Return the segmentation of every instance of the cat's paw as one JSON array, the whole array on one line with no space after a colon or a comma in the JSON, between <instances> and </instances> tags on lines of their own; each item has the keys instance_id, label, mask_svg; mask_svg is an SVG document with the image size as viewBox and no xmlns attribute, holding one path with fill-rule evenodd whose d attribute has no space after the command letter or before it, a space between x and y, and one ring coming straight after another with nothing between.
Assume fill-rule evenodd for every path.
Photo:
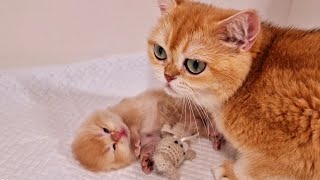
<instances>
[{"instance_id":1,"label":"cat's paw","mask_svg":"<svg viewBox=\"0 0 320 180\"><path fill-rule=\"evenodd\" d=\"M212 170L213 176L215 180L229 180L228 176L227 176L225 168L223 166L219 166L217 167L213 167Z\"/></svg>"},{"instance_id":2,"label":"cat's paw","mask_svg":"<svg viewBox=\"0 0 320 180\"><path fill-rule=\"evenodd\" d=\"M144 173L149 174L153 171L153 167L154 163L153 160L148 157L147 158L146 156L142 158L141 161L141 166Z\"/></svg>"},{"instance_id":3,"label":"cat's paw","mask_svg":"<svg viewBox=\"0 0 320 180\"><path fill-rule=\"evenodd\" d=\"M225 161L224 161L222 165L218 166L214 166L212 169L212 172L215 180L237 180L238 178L237 179L234 173L233 166L233 164L234 162L227 160Z\"/></svg>"},{"instance_id":4,"label":"cat's paw","mask_svg":"<svg viewBox=\"0 0 320 180\"><path fill-rule=\"evenodd\" d=\"M216 151L220 150L222 145L223 145L225 140L224 139L223 135L216 130L211 130L209 134L210 140L211 138L212 145L214 150Z\"/></svg>"},{"instance_id":5,"label":"cat's paw","mask_svg":"<svg viewBox=\"0 0 320 180\"><path fill-rule=\"evenodd\" d=\"M141 150L141 142L140 137L138 133L132 133L131 136L131 142L135 156L138 157L140 156Z\"/></svg>"},{"instance_id":6,"label":"cat's paw","mask_svg":"<svg viewBox=\"0 0 320 180\"><path fill-rule=\"evenodd\" d=\"M154 144L148 144L144 146L143 146L141 150L140 159L141 166L144 173L145 172L147 174L151 173L153 170L153 165L154 163L152 159L155 147Z\"/></svg>"}]
</instances>

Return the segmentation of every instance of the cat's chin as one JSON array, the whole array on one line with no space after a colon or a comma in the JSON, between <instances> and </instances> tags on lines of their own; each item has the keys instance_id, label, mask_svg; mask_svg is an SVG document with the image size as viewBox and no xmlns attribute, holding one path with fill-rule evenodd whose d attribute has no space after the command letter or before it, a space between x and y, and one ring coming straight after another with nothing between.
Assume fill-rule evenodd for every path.
<instances>
[{"instance_id":1,"label":"cat's chin","mask_svg":"<svg viewBox=\"0 0 320 180\"><path fill-rule=\"evenodd\" d=\"M165 92L170 96L177 98L182 97L182 96L170 87L168 86L167 85L164 89Z\"/></svg>"}]
</instances>

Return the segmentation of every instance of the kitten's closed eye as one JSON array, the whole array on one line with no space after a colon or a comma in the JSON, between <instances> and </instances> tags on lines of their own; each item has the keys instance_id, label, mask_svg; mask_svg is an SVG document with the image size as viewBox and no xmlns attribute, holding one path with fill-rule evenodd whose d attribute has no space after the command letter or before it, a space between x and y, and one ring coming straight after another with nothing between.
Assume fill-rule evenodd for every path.
<instances>
[{"instance_id":1,"label":"kitten's closed eye","mask_svg":"<svg viewBox=\"0 0 320 180\"><path fill-rule=\"evenodd\" d=\"M107 128L103 128L103 131L106 133L110 133L110 132Z\"/></svg>"}]
</instances>

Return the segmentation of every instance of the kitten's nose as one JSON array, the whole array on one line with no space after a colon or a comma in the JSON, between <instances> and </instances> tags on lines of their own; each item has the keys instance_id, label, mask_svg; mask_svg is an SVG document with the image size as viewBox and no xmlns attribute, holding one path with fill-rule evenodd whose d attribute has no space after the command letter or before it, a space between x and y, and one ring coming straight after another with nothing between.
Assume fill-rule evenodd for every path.
<instances>
[{"instance_id":1,"label":"kitten's nose","mask_svg":"<svg viewBox=\"0 0 320 180\"><path fill-rule=\"evenodd\" d=\"M166 78L167 82L169 82L175 79L176 77L168 75L169 74L164 74L165 78Z\"/></svg>"},{"instance_id":2,"label":"kitten's nose","mask_svg":"<svg viewBox=\"0 0 320 180\"><path fill-rule=\"evenodd\" d=\"M121 139L122 135L121 132L116 132L116 131L111 134L111 139L116 142L117 142Z\"/></svg>"}]
</instances>

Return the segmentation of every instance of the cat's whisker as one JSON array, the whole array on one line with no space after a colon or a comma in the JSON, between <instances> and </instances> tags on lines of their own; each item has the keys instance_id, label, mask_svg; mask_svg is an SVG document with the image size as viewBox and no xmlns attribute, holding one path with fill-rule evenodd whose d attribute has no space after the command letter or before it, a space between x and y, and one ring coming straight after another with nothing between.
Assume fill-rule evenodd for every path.
<instances>
[{"instance_id":1,"label":"cat's whisker","mask_svg":"<svg viewBox=\"0 0 320 180\"><path fill-rule=\"evenodd\" d=\"M191 105L192 100L191 100L190 96L187 96L191 111L191 113L193 116L196 128L198 134L199 132L200 134L198 127L195 116L193 110L192 106ZM200 138L198 135L198 139L200 143ZM191 123L190 126L189 128L191 128ZM191 122L191 119L190 120Z\"/></svg>"},{"instance_id":2,"label":"cat's whisker","mask_svg":"<svg viewBox=\"0 0 320 180\"><path fill-rule=\"evenodd\" d=\"M180 113L180 117L179 122L181 122L183 114L183 109ZM184 98L182 98L183 103L184 105ZM180 100L179 98L179 102L182 102ZM179 103L178 107L180 105ZM183 106L182 105L182 107L183 107Z\"/></svg>"},{"instance_id":3,"label":"cat's whisker","mask_svg":"<svg viewBox=\"0 0 320 180\"><path fill-rule=\"evenodd\" d=\"M205 128L205 130L207 134L208 138L209 136L209 128L206 123L205 120L206 122L206 117L205 116L199 107L197 107L198 105L193 101L192 101L194 106L198 113L201 119L201 121L203 124Z\"/></svg>"},{"instance_id":4,"label":"cat's whisker","mask_svg":"<svg viewBox=\"0 0 320 180\"><path fill-rule=\"evenodd\" d=\"M199 116L200 114L201 121L203 124L207 132L208 140L209 138L209 129L204 121L205 119L206 118L201 115L201 111L199 111L199 110L196 103L191 99L191 101L193 104L193 105L198 112ZM199 143L200 141L200 136L199 138ZM197 126L197 122L195 122L196 124ZM200 133L199 130L198 133ZM198 130L198 127L197 128Z\"/></svg>"},{"instance_id":5,"label":"cat's whisker","mask_svg":"<svg viewBox=\"0 0 320 180\"><path fill-rule=\"evenodd\" d=\"M184 128L185 130L187 125L186 122L187 124L186 119L186 105L187 107L186 103L186 99L184 97L184 107L183 105L184 114L183 112L184 118Z\"/></svg>"},{"instance_id":6,"label":"cat's whisker","mask_svg":"<svg viewBox=\"0 0 320 180\"><path fill-rule=\"evenodd\" d=\"M192 114L190 113L189 118L189 124L188 133L190 133L191 125L191 118ZM188 104L189 112L191 112L192 107L191 109L190 105L189 98L187 95L186 99Z\"/></svg>"},{"instance_id":7,"label":"cat's whisker","mask_svg":"<svg viewBox=\"0 0 320 180\"><path fill-rule=\"evenodd\" d=\"M162 116L163 116L167 119L170 119L165 112L164 112L160 110L159 112L160 112Z\"/></svg>"},{"instance_id":8,"label":"cat's whisker","mask_svg":"<svg viewBox=\"0 0 320 180\"><path fill-rule=\"evenodd\" d=\"M206 118L207 121L205 122L209 122L209 124L214 131L216 128L214 124L213 126L211 119L213 118L210 118L208 114L205 112L207 110L204 110L204 108L200 106L200 107L202 110L205 115L206 113L207 119ZM208 128L209 130L209 127Z\"/></svg>"},{"instance_id":9,"label":"cat's whisker","mask_svg":"<svg viewBox=\"0 0 320 180\"><path fill-rule=\"evenodd\" d=\"M196 99L194 98L193 97L194 101L192 101L195 107L195 108L198 112L200 116L202 122L206 130L207 134L207 135L209 138L210 130L207 124L206 123L207 120L211 120L210 119L206 113L202 111L204 110L200 109L202 108L201 106L197 105L196 101L195 103ZM194 97L194 96L192 93L191 95Z\"/></svg>"},{"instance_id":10,"label":"cat's whisker","mask_svg":"<svg viewBox=\"0 0 320 180\"><path fill-rule=\"evenodd\" d=\"M214 116L213 118L216 118L221 119L226 122L227 122L227 123L232 130L233 128L233 126L228 122L230 121L228 121L219 113L217 112L221 110L209 103L207 99L203 99L204 102L214 110L210 112L212 112ZM199 96L200 96L195 90L194 93L195 93ZM212 122L210 121L209 121L210 123ZM213 126L211 123L212 127L213 127Z\"/></svg>"},{"instance_id":11,"label":"cat's whisker","mask_svg":"<svg viewBox=\"0 0 320 180\"><path fill-rule=\"evenodd\" d=\"M207 116L209 115L204 112L202 115L202 111L198 109L197 104L198 103L196 103L192 100L196 100L197 99L191 97L194 97L193 93L187 93L187 97L188 95L191 103L192 101L193 106L195 107L198 112L198 113L201 118L201 120L203 124L206 129L208 137L209 139L209 128L206 123L205 120L206 122L205 114L209 120L210 118ZM187 90L192 92L193 90L186 84L185 83L183 88ZM193 110L193 107L192 108Z\"/></svg>"},{"instance_id":12,"label":"cat's whisker","mask_svg":"<svg viewBox=\"0 0 320 180\"><path fill-rule=\"evenodd\" d=\"M213 130L215 130L215 126L212 124L210 116L209 118L207 114L207 116L208 120ZM197 104L200 104L199 99L198 101L196 97L195 96L195 95L193 95L193 99L194 99L196 103L197 101ZM200 96L196 91L190 88L190 90L194 93L189 93L192 94L198 94L196 95ZM204 108L205 107L202 107L199 105L199 106L202 110L203 108L204 114L206 114ZM216 109L216 108L211 105L215 110L214 111L215 113ZM209 126L208 129L209 131Z\"/></svg>"},{"instance_id":13,"label":"cat's whisker","mask_svg":"<svg viewBox=\"0 0 320 180\"><path fill-rule=\"evenodd\" d=\"M180 101L180 99L177 99L177 100L174 105L173 107L175 111L173 113L179 112L177 108L175 107L179 105Z\"/></svg>"},{"instance_id":14,"label":"cat's whisker","mask_svg":"<svg viewBox=\"0 0 320 180\"><path fill-rule=\"evenodd\" d=\"M196 99L195 99L193 94L191 93L188 94L193 97L190 97L191 101L192 102L200 117L202 122L203 123L205 128L206 128L207 134L209 137L209 129L204 121L205 121L205 115L207 114L202 114L203 112L202 113L201 108L199 111L200 105L198 109L197 105L198 106L196 102L195 104ZM192 90L190 87L189 89L192 91Z\"/></svg>"}]
</instances>

